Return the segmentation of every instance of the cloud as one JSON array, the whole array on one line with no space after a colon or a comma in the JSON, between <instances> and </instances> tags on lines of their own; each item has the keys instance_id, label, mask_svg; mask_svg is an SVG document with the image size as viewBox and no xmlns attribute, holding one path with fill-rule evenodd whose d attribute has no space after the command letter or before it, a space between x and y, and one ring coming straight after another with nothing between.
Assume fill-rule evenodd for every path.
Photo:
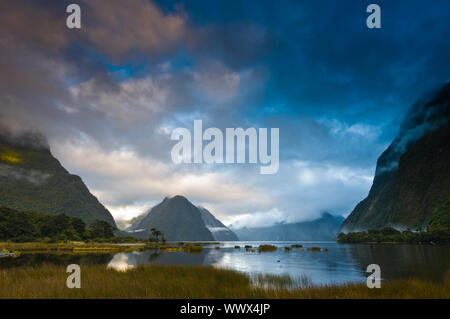
<instances>
[{"instance_id":1,"label":"cloud","mask_svg":"<svg viewBox=\"0 0 450 319\"><path fill-rule=\"evenodd\" d=\"M236 72L231 70L215 60L214 62L210 63L194 73L193 76L197 89L201 91L208 99L217 103L217 100L221 101L225 101L236 96L240 87L241 76Z\"/></svg>"},{"instance_id":2,"label":"cloud","mask_svg":"<svg viewBox=\"0 0 450 319\"><path fill-rule=\"evenodd\" d=\"M68 41L66 30L64 23L63 14L60 19L55 11L39 7L26 2L19 2L12 0L5 0L0 3L0 42L8 42L13 45L19 47L29 46L44 47L51 51L55 48L59 48L66 45ZM7 41L11 39L17 40L21 42L12 43Z\"/></svg>"},{"instance_id":3,"label":"cloud","mask_svg":"<svg viewBox=\"0 0 450 319\"><path fill-rule=\"evenodd\" d=\"M18 180L22 180L38 186L43 184L53 175L49 174L42 173L36 170L26 169L14 167L13 166L0 164L0 177L3 177L0 180L0 184L2 183L1 180L4 178L12 178Z\"/></svg>"},{"instance_id":4,"label":"cloud","mask_svg":"<svg viewBox=\"0 0 450 319\"><path fill-rule=\"evenodd\" d=\"M134 51L152 56L157 56L170 50L182 40L187 30L186 16L182 13L177 13L165 14L153 2L144 0L130 0L125 2L120 0L107 0L101 1L98 0L94 1L82 1L83 12L85 12L83 29L86 35L88 41L97 51L102 52L115 59L119 59Z\"/></svg>"},{"instance_id":5,"label":"cloud","mask_svg":"<svg viewBox=\"0 0 450 319\"><path fill-rule=\"evenodd\" d=\"M260 227L271 226L277 223L284 221L285 216L282 212L275 208L265 212L256 212L244 214L241 215L231 223L233 228L238 229L245 227Z\"/></svg>"},{"instance_id":6,"label":"cloud","mask_svg":"<svg viewBox=\"0 0 450 319\"><path fill-rule=\"evenodd\" d=\"M128 218L136 214L136 208L145 206L149 208L167 196L184 195L194 202L210 207L216 205L223 205L221 212L225 214L229 213L228 209L234 206L243 207L235 204L245 202L250 207L266 207L271 201L262 190L255 185L240 182L236 177L230 176L228 171L206 171L194 173L190 170L186 170L174 164L160 161L149 156L141 157L135 152L125 149L110 151L105 150L93 140L83 140L70 143L56 143L52 151L55 155L70 172L83 176L89 188L112 212L115 217L122 218Z\"/></svg>"},{"instance_id":7,"label":"cloud","mask_svg":"<svg viewBox=\"0 0 450 319\"><path fill-rule=\"evenodd\" d=\"M169 97L172 92L172 88L164 82L164 78L159 77L155 79L149 77L140 79L131 79L110 87L105 87L104 83L99 79L94 78L69 89L81 108L87 107L94 111L101 112L110 117L129 125L133 125L137 122L146 121L157 113L163 111L168 103Z\"/></svg>"},{"instance_id":8,"label":"cloud","mask_svg":"<svg viewBox=\"0 0 450 319\"><path fill-rule=\"evenodd\" d=\"M0 2L0 125L17 133L37 128L47 135L53 152L71 172L79 174L101 201L119 218L132 217L144 208L158 203L166 195L184 194L196 204L203 205L226 223L240 220L240 224L271 223L276 219L291 222L316 218L324 211L348 214L357 202L367 195L376 160L396 134L405 109L427 88L448 79L449 59L447 5L440 3L425 8L414 0L408 7L384 0L381 6L392 14L383 18L383 30L365 30L364 21L365 7L356 5L291 1L280 7L248 1L232 5L225 1L220 5L213 1L184 3L182 7L142 0L82 1L82 30L68 30L65 26L65 3L52 1L19 2L10 0ZM192 128L193 119L202 119L205 127L280 127L280 171L274 176L260 176L256 165L173 165L170 160L170 130L176 127ZM415 16L418 6L424 14L406 24L402 17Z\"/></svg>"}]
</instances>

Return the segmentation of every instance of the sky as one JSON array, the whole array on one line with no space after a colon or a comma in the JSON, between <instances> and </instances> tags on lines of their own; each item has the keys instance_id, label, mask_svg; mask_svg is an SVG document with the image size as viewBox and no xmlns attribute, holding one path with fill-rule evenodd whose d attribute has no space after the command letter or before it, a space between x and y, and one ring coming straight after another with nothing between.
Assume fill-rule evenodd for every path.
<instances>
[{"instance_id":1,"label":"sky","mask_svg":"<svg viewBox=\"0 0 450 319\"><path fill-rule=\"evenodd\" d=\"M31 1L1 0L0 8L0 125L14 132L36 130L46 134L52 152L71 173L80 175L90 190L110 211L116 219L130 219L158 203L166 196L184 195L195 204L204 206L225 223L240 227L268 226L275 223L311 220L326 212L346 216L367 194L372 183L377 158L395 138L405 113L420 97L450 80L450 4L447 0L425 1L267 1L259 0L233 1L111 0ZM193 128L193 120L202 120L204 128L279 128L280 158L279 172L272 175L260 175L259 164L174 164L170 152L176 142L170 139L171 131L178 127ZM81 7L81 29L68 29L66 8L72 2ZM372 2L381 7L381 29L368 29L366 8Z\"/></svg>"}]
</instances>

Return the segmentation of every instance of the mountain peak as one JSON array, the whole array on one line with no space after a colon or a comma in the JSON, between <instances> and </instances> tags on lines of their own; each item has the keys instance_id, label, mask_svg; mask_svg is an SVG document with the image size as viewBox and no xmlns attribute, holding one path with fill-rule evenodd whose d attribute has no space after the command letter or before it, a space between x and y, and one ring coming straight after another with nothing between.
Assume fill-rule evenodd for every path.
<instances>
[{"instance_id":1,"label":"mountain peak","mask_svg":"<svg viewBox=\"0 0 450 319\"><path fill-rule=\"evenodd\" d=\"M9 132L2 131L0 139L0 206L6 207L22 211L29 211L37 213L58 214L80 217L84 222L89 223L95 220L103 220L115 227L115 221L110 213L90 192L79 176L70 174L50 152L46 139L42 134L34 133L13 134Z\"/></svg>"},{"instance_id":2,"label":"mountain peak","mask_svg":"<svg viewBox=\"0 0 450 319\"><path fill-rule=\"evenodd\" d=\"M181 195L177 195L170 197L166 197L167 200L177 202L187 202L191 203L187 198Z\"/></svg>"},{"instance_id":3,"label":"mountain peak","mask_svg":"<svg viewBox=\"0 0 450 319\"><path fill-rule=\"evenodd\" d=\"M197 207L189 201L186 197L180 195L176 195L172 197L165 197L163 201L149 210L142 218L138 218L127 230L134 231L133 235L141 236L145 236L151 228L155 228L163 232L166 239L170 241L185 240L193 241L230 240L239 240L234 234L207 210L202 207ZM136 233L138 230L146 230L141 234Z\"/></svg>"},{"instance_id":4,"label":"mountain peak","mask_svg":"<svg viewBox=\"0 0 450 319\"><path fill-rule=\"evenodd\" d=\"M399 134L389 147L378 158L374 181L367 197L357 205L344 222L341 231L346 232L361 231L369 229L379 229L387 226L400 228L423 229L433 221L434 215L437 211L445 210L450 194L450 167L448 163L450 159L450 83L447 83L434 93L423 98L411 107L402 123Z\"/></svg>"}]
</instances>

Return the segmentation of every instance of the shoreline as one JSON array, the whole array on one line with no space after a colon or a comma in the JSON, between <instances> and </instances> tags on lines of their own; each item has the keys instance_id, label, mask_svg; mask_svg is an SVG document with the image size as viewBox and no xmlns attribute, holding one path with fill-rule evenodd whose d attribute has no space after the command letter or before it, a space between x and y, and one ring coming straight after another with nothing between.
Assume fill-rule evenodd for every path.
<instances>
[{"instance_id":1,"label":"shoreline","mask_svg":"<svg viewBox=\"0 0 450 319\"><path fill-rule=\"evenodd\" d=\"M283 276L260 277L255 285L248 275L233 270L203 266L174 266L152 265L140 266L125 272L121 272L98 265L86 265L81 267L81 289L68 289L65 284L68 275L65 266L59 266L46 264L39 267L27 266L3 269L0 278L0 299L11 299L24 298L39 299L43 298L74 299L115 299L148 298L171 299L233 299L237 298L308 299L316 298L325 299L378 299L440 298L449 299L448 292L450 288L450 271L446 276L443 283L434 283L415 279L384 281L380 289L369 289L365 283L354 283L316 286L306 282L302 288L290 288L285 286L291 282Z\"/></svg>"}]
</instances>

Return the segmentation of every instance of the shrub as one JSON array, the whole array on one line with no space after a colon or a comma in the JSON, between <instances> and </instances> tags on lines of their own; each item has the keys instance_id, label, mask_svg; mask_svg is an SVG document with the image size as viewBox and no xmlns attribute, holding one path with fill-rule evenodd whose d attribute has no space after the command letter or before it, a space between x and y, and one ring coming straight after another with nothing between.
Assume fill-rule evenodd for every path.
<instances>
[{"instance_id":1,"label":"shrub","mask_svg":"<svg viewBox=\"0 0 450 319\"><path fill-rule=\"evenodd\" d=\"M201 253L203 251L203 247L199 245L185 245L183 248L183 249L185 252L194 253Z\"/></svg>"},{"instance_id":2,"label":"shrub","mask_svg":"<svg viewBox=\"0 0 450 319\"><path fill-rule=\"evenodd\" d=\"M277 250L277 247L272 245L261 245L258 247L258 251L261 252L272 252Z\"/></svg>"}]
</instances>

